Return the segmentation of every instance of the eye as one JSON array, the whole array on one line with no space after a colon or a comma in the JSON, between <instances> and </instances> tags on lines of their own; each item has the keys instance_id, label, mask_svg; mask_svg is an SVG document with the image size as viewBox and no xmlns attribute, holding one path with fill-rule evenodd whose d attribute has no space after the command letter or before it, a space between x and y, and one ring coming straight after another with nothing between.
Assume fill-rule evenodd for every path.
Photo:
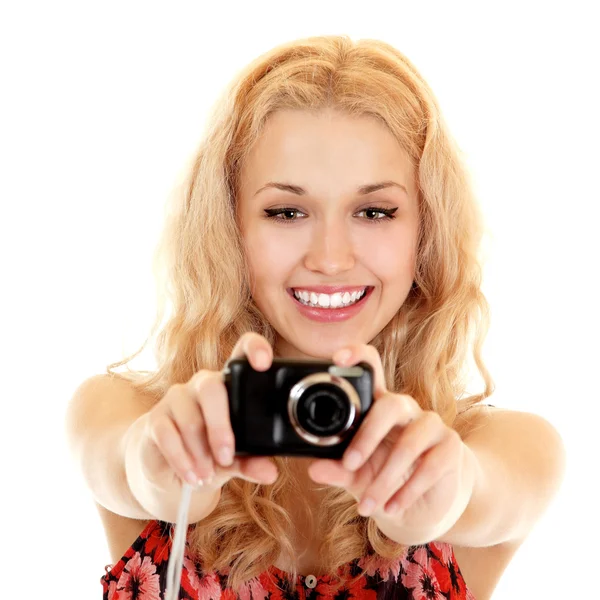
<instances>
[{"instance_id":1,"label":"eye","mask_svg":"<svg viewBox=\"0 0 600 600\"><path fill-rule=\"evenodd\" d=\"M288 207L273 209L265 209L265 213L267 214L267 218L271 218L275 220L284 221L293 221L298 220L289 215L305 214L300 211L294 208ZM279 215L286 215L286 218L280 218Z\"/></svg>"},{"instance_id":2,"label":"eye","mask_svg":"<svg viewBox=\"0 0 600 600\"><path fill-rule=\"evenodd\" d=\"M394 214L398 209L397 207L392 209L388 209L381 207L374 207L369 207L362 210L356 214L364 213L368 215L372 215L374 213L382 215L376 218L368 218L365 220L372 221L377 221L392 220L396 218Z\"/></svg>"},{"instance_id":3,"label":"eye","mask_svg":"<svg viewBox=\"0 0 600 600\"><path fill-rule=\"evenodd\" d=\"M301 211L292 207L281 207L283 208L267 209L263 209L266 214L266 218L288 223L298 220L297 215L305 215ZM394 213L399 209L396 207L391 209L373 206L361 210L356 214L364 213L371 216L364 217L361 219L371 222L376 222L387 221L395 219ZM379 214L379 217L372 218L370 217L375 214L375 215Z\"/></svg>"}]
</instances>

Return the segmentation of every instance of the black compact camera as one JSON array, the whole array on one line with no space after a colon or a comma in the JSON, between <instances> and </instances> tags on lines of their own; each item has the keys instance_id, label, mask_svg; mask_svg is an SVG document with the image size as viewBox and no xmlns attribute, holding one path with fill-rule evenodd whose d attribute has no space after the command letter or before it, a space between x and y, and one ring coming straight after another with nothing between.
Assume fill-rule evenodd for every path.
<instances>
[{"instance_id":1,"label":"black compact camera","mask_svg":"<svg viewBox=\"0 0 600 600\"><path fill-rule=\"evenodd\" d=\"M373 397L373 374L371 366L365 362L349 367L341 367L334 363L315 360L283 359L275 358L267 371L255 371L246 358L228 360L223 370L224 381L229 399L230 418L235 439L235 455L299 456L340 459L371 406Z\"/></svg>"}]
</instances>

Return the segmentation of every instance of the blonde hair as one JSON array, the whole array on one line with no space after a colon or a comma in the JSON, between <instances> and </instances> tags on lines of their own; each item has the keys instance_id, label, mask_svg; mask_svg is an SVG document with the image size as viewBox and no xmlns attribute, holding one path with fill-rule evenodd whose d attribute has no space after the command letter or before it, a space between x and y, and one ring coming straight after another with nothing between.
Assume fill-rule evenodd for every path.
<instances>
[{"instance_id":1,"label":"blonde hair","mask_svg":"<svg viewBox=\"0 0 600 600\"><path fill-rule=\"evenodd\" d=\"M186 382L200 369L221 370L239 337L248 330L258 332L274 345L275 332L253 301L249 289L247 265L235 216L240 170L271 113L280 109L322 110L333 109L347 115L375 117L385 124L408 154L418 174L420 225L414 284L404 304L371 343L380 353L389 390L411 395L423 409L436 411L449 427L468 427L468 421L459 422L456 415L493 394L494 384L481 359L481 349L489 324L489 306L481 290L482 268L477 255L484 229L466 164L443 119L433 92L409 60L393 47L379 40L352 41L349 36L319 36L285 43L260 56L243 69L217 101L180 193L174 195L154 260L158 297L157 317L148 338L136 353L106 367L109 373L129 379L135 387L159 401L171 384ZM218 507L189 532L189 549L202 556L203 570L227 572L232 589L265 571L283 554L293 562L292 521L286 508L298 485L286 457L273 457L281 475L273 485L260 485L236 478L224 485ZM317 515L305 508L310 523L327 523L320 561L329 574L360 556L396 560L408 549L383 536L372 519L358 515L354 498L340 488L328 488ZM157 371L112 372L139 354L158 330L155 345ZM482 394L465 397L470 351L486 387ZM172 314L164 320L167 300L172 303Z\"/></svg>"}]
</instances>

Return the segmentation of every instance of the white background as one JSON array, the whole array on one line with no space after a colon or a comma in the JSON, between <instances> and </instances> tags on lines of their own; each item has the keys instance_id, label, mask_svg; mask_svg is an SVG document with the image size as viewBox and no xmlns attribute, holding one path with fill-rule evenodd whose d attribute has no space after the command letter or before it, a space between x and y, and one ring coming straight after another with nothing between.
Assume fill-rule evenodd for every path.
<instances>
[{"instance_id":1,"label":"white background","mask_svg":"<svg viewBox=\"0 0 600 600\"><path fill-rule=\"evenodd\" d=\"M354 7L347 2L158 3L104 2L5 2L0 10L1 101L0 122L0 208L2 400L2 597L101 598L100 578L111 559L92 497L67 452L63 423L65 407L77 385L144 341L156 305L150 263L166 199L199 140L206 113L226 83L249 61L278 43L305 36L332 33L386 40L406 54L432 86L452 131L467 156L490 229L484 289L492 308L492 326L485 347L485 360L498 386L492 404L542 415L559 428L568 450L568 472L561 492L508 567L493 599L600 597L595 574L599 527L592 484L598 480L598 284L599 150L598 37L592 2L544 3L371 2Z\"/></svg>"}]
</instances>

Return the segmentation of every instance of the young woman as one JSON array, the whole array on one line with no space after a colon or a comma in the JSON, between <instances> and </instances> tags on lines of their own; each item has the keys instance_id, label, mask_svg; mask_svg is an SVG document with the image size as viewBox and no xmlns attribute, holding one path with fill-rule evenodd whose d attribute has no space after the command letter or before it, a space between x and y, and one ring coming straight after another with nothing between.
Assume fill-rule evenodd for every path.
<instances>
[{"instance_id":1,"label":"young woman","mask_svg":"<svg viewBox=\"0 0 600 600\"><path fill-rule=\"evenodd\" d=\"M161 599L183 480L194 482L180 592L180 598L331 597L339 593L358 598L489 598L502 573L558 489L564 470L564 449L558 432L542 417L481 404L493 393L493 382L480 357L487 326L488 306L482 292L478 250L484 228L467 169L442 117L435 96L411 63L396 49L380 41L331 36L306 39L279 46L248 65L219 101L180 196L175 199L157 255L172 311L166 320L163 302L155 323L157 372L114 372L132 358L108 366L108 374L85 381L76 393L69 412L69 435L102 516L114 564L102 579L104 598ZM246 356L256 370L268 369L274 357L334 360L339 366L370 362L375 374L374 403L341 460L289 457L237 457L221 370L228 358ZM465 397L468 358L473 358L486 387L481 394Z\"/></svg>"}]
</instances>

